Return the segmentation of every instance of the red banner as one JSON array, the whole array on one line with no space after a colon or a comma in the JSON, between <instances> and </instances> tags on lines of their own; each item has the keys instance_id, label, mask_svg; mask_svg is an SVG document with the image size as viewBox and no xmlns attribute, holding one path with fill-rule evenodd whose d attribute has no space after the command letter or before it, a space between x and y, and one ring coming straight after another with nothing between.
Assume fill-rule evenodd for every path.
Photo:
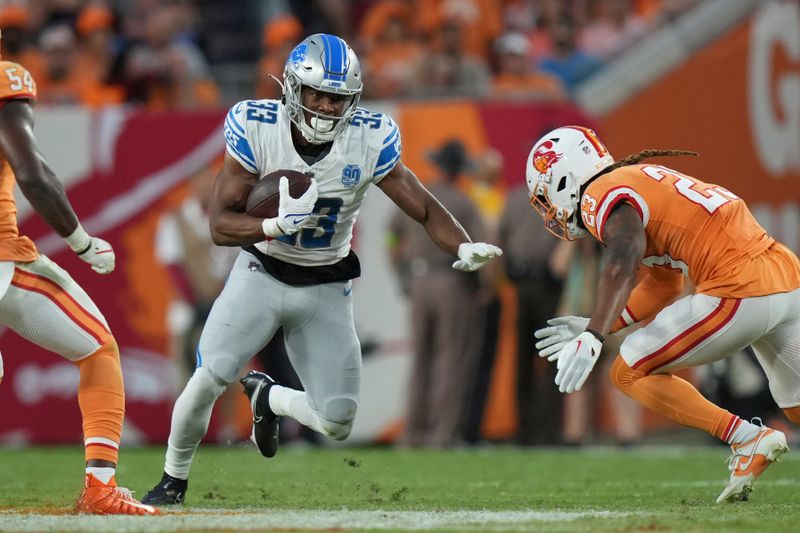
<instances>
[{"instance_id":1,"label":"red banner","mask_svg":"<svg viewBox=\"0 0 800 533\"><path fill-rule=\"evenodd\" d=\"M153 251L156 223L160 215L183 198L186 177L218 156L225 147L221 127L223 115L219 112L176 115L125 114L116 109L91 116L87 131L64 131L64 143L79 135L89 135L90 141L91 173L69 188L69 196L87 231L114 243L117 259L117 270L109 276L98 276L74 255L38 216L32 215L20 221L21 232L35 239L41 251L70 272L73 277L91 296L104 314L120 346L127 399L125 431L131 441L163 441L168 434L170 417L176 386L172 379L172 364L165 358L167 338L165 310L173 290L165 270L156 262ZM4 330L0 339L5 366L5 377L0 388L0 442L25 443L79 442L83 435L76 397L78 372L73 364L24 340L12 332Z\"/></svg>"}]
</instances>

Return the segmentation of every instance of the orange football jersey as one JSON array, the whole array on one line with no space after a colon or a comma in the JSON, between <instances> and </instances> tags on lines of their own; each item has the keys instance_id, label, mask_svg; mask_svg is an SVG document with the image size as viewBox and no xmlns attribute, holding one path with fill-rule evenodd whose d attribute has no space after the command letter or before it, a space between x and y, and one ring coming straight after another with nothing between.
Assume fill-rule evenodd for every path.
<instances>
[{"instance_id":1,"label":"orange football jersey","mask_svg":"<svg viewBox=\"0 0 800 533\"><path fill-rule=\"evenodd\" d=\"M34 243L29 238L19 235L16 216L17 209L14 197L15 176L4 154L0 153L0 261L14 261L27 262L34 261L38 256ZM27 99L35 102L36 96L36 84L28 71L18 64L6 61L0 61L0 106L8 100L17 99Z\"/></svg>"},{"instance_id":2,"label":"orange football jersey","mask_svg":"<svg viewBox=\"0 0 800 533\"><path fill-rule=\"evenodd\" d=\"M678 270L692 280L698 292L725 298L744 298L791 291L800 287L800 262L794 254L767 234L755 220L743 201L725 188L706 183L661 165L639 164L619 168L597 179L587 187L581 201L581 217L587 229L602 243L604 225L613 208L623 201L634 207L642 219L645 229L647 248L642 264L648 267Z\"/></svg>"}]
</instances>

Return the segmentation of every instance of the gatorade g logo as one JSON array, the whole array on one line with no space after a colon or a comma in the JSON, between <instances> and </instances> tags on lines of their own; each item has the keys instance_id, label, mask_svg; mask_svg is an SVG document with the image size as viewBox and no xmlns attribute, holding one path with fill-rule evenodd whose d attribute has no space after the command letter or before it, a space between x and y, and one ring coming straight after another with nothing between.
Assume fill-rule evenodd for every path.
<instances>
[{"instance_id":1,"label":"gatorade g logo","mask_svg":"<svg viewBox=\"0 0 800 533\"><path fill-rule=\"evenodd\" d=\"M554 144L551 140L545 141L535 150L533 160L533 165L540 174L546 174L553 165L561 159L561 154L558 154L553 150Z\"/></svg>"},{"instance_id":2,"label":"gatorade g logo","mask_svg":"<svg viewBox=\"0 0 800 533\"><path fill-rule=\"evenodd\" d=\"M800 5L796 2L765 2L754 15L750 31L747 67L748 76L747 97L749 104L749 122L756 151L761 164L773 180L800 174L800 39Z\"/></svg>"}]
</instances>

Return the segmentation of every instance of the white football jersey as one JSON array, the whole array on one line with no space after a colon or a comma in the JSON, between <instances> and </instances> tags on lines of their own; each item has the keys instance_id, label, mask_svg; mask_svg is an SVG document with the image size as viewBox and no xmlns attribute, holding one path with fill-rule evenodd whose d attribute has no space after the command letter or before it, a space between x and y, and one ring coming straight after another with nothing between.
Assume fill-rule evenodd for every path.
<instances>
[{"instance_id":1,"label":"white football jersey","mask_svg":"<svg viewBox=\"0 0 800 533\"><path fill-rule=\"evenodd\" d=\"M348 255L355 221L369 184L378 182L398 163L401 152L401 137L396 123L387 115L358 108L349 125L333 142L330 152L318 162L308 165L295 150L291 135L291 122L281 102L277 100L246 100L233 105L225 120L224 130L228 153L248 170L262 178L270 172L281 169L289 169L311 174L317 183L319 195L311 222L297 234L262 242L255 245L263 253L289 263L305 266L318 266L332 264Z\"/></svg>"}]
</instances>

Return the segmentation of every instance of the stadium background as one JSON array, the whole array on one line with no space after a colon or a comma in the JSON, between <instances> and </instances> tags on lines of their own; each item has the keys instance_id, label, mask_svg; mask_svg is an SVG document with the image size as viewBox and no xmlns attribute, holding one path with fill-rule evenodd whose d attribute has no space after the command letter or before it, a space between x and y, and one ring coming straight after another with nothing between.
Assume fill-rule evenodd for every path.
<instances>
[{"instance_id":1,"label":"stadium background","mask_svg":"<svg viewBox=\"0 0 800 533\"><path fill-rule=\"evenodd\" d=\"M403 134L404 162L426 181L434 172L424 154L451 137L461 138L472 154L492 146L504 155L506 190L523 182L525 157L533 141L546 129L565 123L590 123L618 158L644 148L681 148L699 151L702 157L679 162L681 170L725 186L746 200L766 229L796 251L800 251L800 8L795 1L709 1L684 3L682 13L668 24L656 26L634 46L610 59L602 70L580 85L568 101L503 100L491 98L395 98L363 101L363 106L395 116ZM222 64L215 71L221 91L220 105L202 109L152 109L133 103L95 107L41 103L37 108L37 133L45 154L63 182L87 229L114 243L119 262L114 276L98 277L84 267L20 200L20 230L35 239L41 250L70 271L102 309L120 343L128 397L125 441L158 444L166 439L174 393L167 347L166 310L173 288L165 268L156 260L153 245L158 218L189 194L186 178L198 168L212 164L224 151L221 126L226 104L250 95L245 75L224 81L225 74L242 71ZM377 342L378 350L365 359L363 400L351 441L362 443L390 440L402 422L409 368L408 308L385 256L385 232L391 210L384 196L373 191L360 215L354 245L362 260L364 276L355 283L356 323L361 337ZM0 336L6 374L0 392L0 444L72 443L80 441L80 420L75 398L77 371L69 364L5 331ZM499 345L483 427L486 439L507 440L515 432L513 318L515 311L512 291L501 287L503 304ZM676 428L650 416L646 422L651 431L668 432ZM201 13L213 3L197 2Z\"/></svg>"}]
</instances>

